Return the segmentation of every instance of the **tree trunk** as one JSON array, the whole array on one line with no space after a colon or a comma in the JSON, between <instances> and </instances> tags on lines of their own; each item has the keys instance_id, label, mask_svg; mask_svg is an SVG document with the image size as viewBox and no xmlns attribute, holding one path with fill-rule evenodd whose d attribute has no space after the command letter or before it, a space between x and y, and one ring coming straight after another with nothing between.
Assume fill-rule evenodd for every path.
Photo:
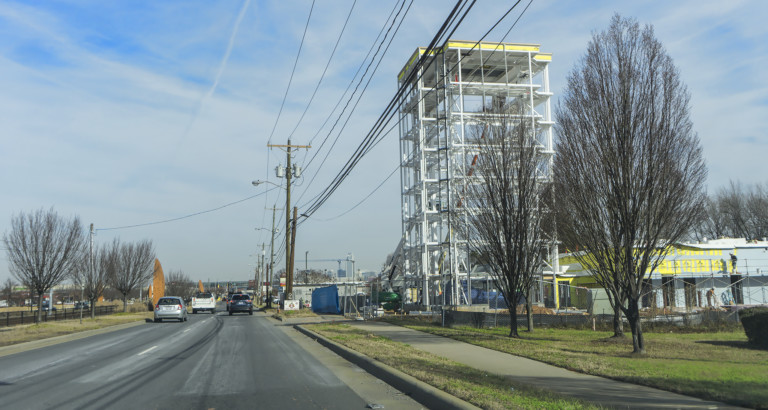
<instances>
[{"instance_id":1,"label":"tree trunk","mask_svg":"<svg viewBox=\"0 0 768 410\"><path fill-rule=\"evenodd\" d=\"M508 310L510 314L510 332L508 337L513 338L519 338L517 322L517 315L516 306L512 306L508 308Z\"/></svg>"},{"instance_id":2,"label":"tree trunk","mask_svg":"<svg viewBox=\"0 0 768 410\"><path fill-rule=\"evenodd\" d=\"M622 312L620 308L616 307L614 310L614 316L613 320L614 334L612 337L617 338L624 337L622 317Z\"/></svg>"},{"instance_id":3,"label":"tree trunk","mask_svg":"<svg viewBox=\"0 0 768 410\"><path fill-rule=\"evenodd\" d=\"M533 307L532 301L530 297L530 291L529 291L527 296L526 297L526 312L527 322L528 332L533 332L534 323L533 318L532 305Z\"/></svg>"},{"instance_id":4,"label":"tree trunk","mask_svg":"<svg viewBox=\"0 0 768 410\"><path fill-rule=\"evenodd\" d=\"M98 298L95 298L90 300L90 305L89 307L90 311L90 315L91 319L95 319L95 304Z\"/></svg>"},{"instance_id":5,"label":"tree trunk","mask_svg":"<svg viewBox=\"0 0 768 410\"><path fill-rule=\"evenodd\" d=\"M127 312L127 293L123 293L123 302L124 306L123 311L124 313Z\"/></svg>"},{"instance_id":6,"label":"tree trunk","mask_svg":"<svg viewBox=\"0 0 768 410\"><path fill-rule=\"evenodd\" d=\"M627 317L632 334L633 346L633 353L638 354L645 354L644 338L643 338L641 325L638 304L638 300L634 300L630 299L628 303L629 303L627 310Z\"/></svg>"},{"instance_id":7,"label":"tree trunk","mask_svg":"<svg viewBox=\"0 0 768 410\"><path fill-rule=\"evenodd\" d=\"M36 323L38 323L38 324L42 322L42 314L43 312L42 307L43 293L39 292L38 293L38 301L37 305L38 309L36 316Z\"/></svg>"}]
</instances>

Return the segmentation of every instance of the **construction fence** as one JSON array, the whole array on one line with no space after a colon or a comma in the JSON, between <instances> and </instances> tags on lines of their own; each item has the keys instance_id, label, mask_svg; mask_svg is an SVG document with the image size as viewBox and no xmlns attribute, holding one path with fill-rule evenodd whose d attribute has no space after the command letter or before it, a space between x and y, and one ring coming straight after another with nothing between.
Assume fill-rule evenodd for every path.
<instances>
[{"instance_id":1,"label":"construction fence","mask_svg":"<svg viewBox=\"0 0 768 410\"><path fill-rule=\"evenodd\" d=\"M494 328L498 327L509 328L511 323L511 317L508 311L491 310L487 311L468 311L448 309L425 312L415 311L409 312L409 317L418 316L442 326L469 326L477 328ZM723 323L735 323L739 321L737 311L703 310L698 312L676 315L660 315L653 317L643 317L640 322L647 323L655 323L682 326L699 326ZM533 313L533 327L610 327L613 323L613 314L605 315L565 314ZM527 328L527 318L525 313L517 314L517 324L519 328Z\"/></svg>"}]
</instances>

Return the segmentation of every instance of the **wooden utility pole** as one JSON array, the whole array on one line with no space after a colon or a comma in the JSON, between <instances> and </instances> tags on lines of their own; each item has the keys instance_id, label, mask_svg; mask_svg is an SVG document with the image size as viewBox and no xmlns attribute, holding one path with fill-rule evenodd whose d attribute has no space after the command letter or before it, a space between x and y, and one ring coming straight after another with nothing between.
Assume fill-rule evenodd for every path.
<instances>
[{"instance_id":1,"label":"wooden utility pole","mask_svg":"<svg viewBox=\"0 0 768 410\"><path fill-rule=\"evenodd\" d=\"M290 203L291 183L292 176L295 172L299 177L299 171L292 168L291 161L291 154L292 148L303 148L310 149L311 145L292 145L289 138L286 145L267 144L271 148L285 148L287 156L285 174L287 183L286 184L286 225L285 236L286 244L285 248L286 256L286 288L285 297L289 299L293 299L292 290L292 286L293 274L292 270L293 262L293 248L291 245L292 240L295 236L291 231L291 218L290 211L291 207Z\"/></svg>"},{"instance_id":2,"label":"wooden utility pole","mask_svg":"<svg viewBox=\"0 0 768 410\"><path fill-rule=\"evenodd\" d=\"M291 243L290 274L286 274L286 295L288 299L293 299L292 290L294 266L295 258L294 260L295 243L296 229L297 211L297 207L293 207L293 214L291 234Z\"/></svg>"},{"instance_id":3,"label":"wooden utility pole","mask_svg":"<svg viewBox=\"0 0 768 410\"><path fill-rule=\"evenodd\" d=\"M272 209L273 213L271 235L270 260L268 268L268 272L266 280L267 282L267 288L266 307L271 309L272 297L272 277L274 262L274 247L275 225L275 210L283 210L278 208L273 207L271 208L265 208L268 209Z\"/></svg>"}]
</instances>

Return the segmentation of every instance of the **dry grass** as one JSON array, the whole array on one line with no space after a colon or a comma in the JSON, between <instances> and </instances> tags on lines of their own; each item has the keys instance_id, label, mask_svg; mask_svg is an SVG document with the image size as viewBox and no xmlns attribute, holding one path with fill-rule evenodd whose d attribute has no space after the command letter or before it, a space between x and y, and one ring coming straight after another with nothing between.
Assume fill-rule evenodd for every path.
<instances>
[{"instance_id":1,"label":"dry grass","mask_svg":"<svg viewBox=\"0 0 768 410\"><path fill-rule=\"evenodd\" d=\"M599 407L570 398L566 398L548 391L515 384L502 377L485 373L481 371L417 349L402 343L394 342L389 339L371 334L344 324L319 324L306 327L334 341L399 370L463 400L485 409L518 409L541 408L576 409L594 409Z\"/></svg>"},{"instance_id":2,"label":"dry grass","mask_svg":"<svg viewBox=\"0 0 768 410\"><path fill-rule=\"evenodd\" d=\"M94 320L87 316L83 317L83 322L81 325L79 319L47 322L39 324L20 325L8 328L3 328L0 332L0 346L6 346L31 341L96 329L152 318L152 312L144 312L140 313L120 313L111 315L97 316Z\"/></svg>"}]
</instances>

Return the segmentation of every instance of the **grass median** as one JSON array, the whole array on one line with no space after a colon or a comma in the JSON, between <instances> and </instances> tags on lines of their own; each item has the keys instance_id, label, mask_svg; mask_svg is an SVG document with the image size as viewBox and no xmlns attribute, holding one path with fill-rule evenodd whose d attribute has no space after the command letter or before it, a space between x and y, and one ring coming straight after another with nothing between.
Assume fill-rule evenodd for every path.
<instances>
[{"instance_id":1,"label":"grass median","mask_svg":"<svg viewBox=\"0 0 768 410\"><path fill-rule=\"evenodd\" d=\"M330 324L304 325L309 329L362 354L377 360L463 400L485 409L518 409L541 408L576 409L599 409L596 406L559 395L546 390L533 388L529 386L512 383L505 378L484 372L379 336L374 335L345 324L334 323Z\"/></svg>"},{"instance_id":2,"label":"grass median","mask_svg":"<svg viewBox=\"0 0 768 410\"><path fill-rule=\"evenodd\" d=\"M469 327L446 328L416 320L395 318L391 323L532 359L580 372L657 388L710 400L715 400L758 409L768 409L768 351L754 348L748 345L744 330L706 333L644 332L647 354L643 356L633 355L631 336L620 339L611 338L612 332L566 329L535 329L533 333L521 332L521 339L509 339L508 328L480 329Z\"/></svg>"},{"instance_id":3,"label":"grass median","mask_svg":"<svg viewBox=\"0 0 768 410\"><path fill-rule=\"evenodd\" d=\"M121 313L123 312L110 315L98 316L93 320L88 316L84 316L81 324L79 319L52 321L35 324L20 325L7 328L3 328L0 332L0 347L5 346L70 334L112 326L136 321L149 319L153 317L153 312L137 312Z\"/></svg>"}]
</instances>

